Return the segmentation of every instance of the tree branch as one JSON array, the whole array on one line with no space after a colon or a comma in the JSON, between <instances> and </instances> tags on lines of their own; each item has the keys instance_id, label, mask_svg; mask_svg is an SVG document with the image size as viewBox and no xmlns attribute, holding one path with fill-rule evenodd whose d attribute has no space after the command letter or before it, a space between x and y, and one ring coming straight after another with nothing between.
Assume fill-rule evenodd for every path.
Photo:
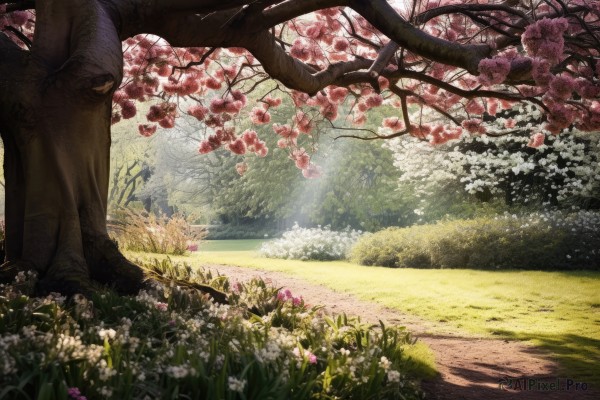
<instances>
[{"instance_id":1,"label":"tree branch","mask_svg":"<svg viewBox=\"0 0 600 400\"><path fill-rule=\"evenodd\" d=\"M487 44L469 45L464 45L444 40L433 36L415 27L405 20L384 0L365 1L361 0L349 0L350 6L353 9L389 38L397 43L402 47L425 58L448 65L459 67L465 69L474 75L478 75L478 65L481 60L490 56L492 50Z\"/></svg>"},{"instance_id":2,"label":"tree branch","mask_svg":"<svg viewBox=\"0 0 600 400\"><path fill-rule=\"evenodd\" d=\"M325 87L334 83L346 73L368 68L372 65L372 61L360 58L350 61L331 64L327 69L312 73L310 68L300 61L295 59L289 55L279 46L275 45L273 36L269 32L265 31L261 34L253 37L244 47L250 51L256 59L260 61L266 73L272 77L282 82L287 87L313 95Z\"/></svg>"},{"instance_id":3,"label":"tree branch","mask_svg":"<svg viewBox=\"0 0 600 400\"><path fill-rule=\"evenodd\" d=\"M433 8L421 13L414 18L414 23L419 24L424 24L436 17L444 15L457 13L464 14L468 12L495 11L501 11L518 17L526 21L530 21L530 19L525 13L507 5L495 4L453 4L455 5L450 5Z\"/></svg>"}]
</instances>

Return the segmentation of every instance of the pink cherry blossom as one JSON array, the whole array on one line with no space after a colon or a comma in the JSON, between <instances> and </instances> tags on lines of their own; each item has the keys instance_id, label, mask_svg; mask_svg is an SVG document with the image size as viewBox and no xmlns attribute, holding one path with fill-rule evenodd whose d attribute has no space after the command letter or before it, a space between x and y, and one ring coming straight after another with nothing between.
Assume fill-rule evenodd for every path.
<instances>
[{"instance_id":1,"label":"pink cherry blossom","mask_svg":"<svg viewBox=\"0 0 600 400\"><path fill-rule=\"evenodd\" d=\"M569 99L575 89L575 80L568 75L563 74L559 76L555 76L550 80L548 95L557 100L563 101Z\"/></svg>"},{"instance_id":2,"label":"pink cherry blossom","mask_svg":"<svg viewBox=\"0 0 600 400\"><path fill-rule=\"evenodd\" d=\"M470 119L462 122L462 127L472 134L484 134L486 131L485 127L482 124L482 120L480 119Z\"/></svg>"},{"instance_id":3,"label":"pink cherry blossom","mask_svg":"<svg viewBox=\"0 0 600 400\"><path fill-rule=\"evenodd\" d=\"M125 100L121 105L121 112L123 119L129 119L135 117L137 110L136 106L134 102L130 100Z\"/></svg>"},{"instance_id":4,"label":"pink cherry blossom","mask_svg":"<svg viewBox=\"0 0 600 400\"><path fill-rule=\"evenodd\" d=\"M303 133L310 133L313 127L313 125L311 117L307 114L300 110L298 110L295 115L294 117L294 121L299 131Z\"/></svg>"},{"instance_id":5,"label":"pink cherry blossom","mask_svg":"<svg viewBox=\"0 0 600 400\"><path fill-rule=\"evenodd\" d=\"M258 107L254 107L250 113L250 117L251 121L255 124L264 124L269 123L271 119L271 115L263 107L257 106Z\"/></svg>"},{"instance_id":6,"label":"pink cherry blossom","mask_svg":"<svg viewBox=\"0 0 600 400\"><path fill-rule=\"evenodd\" d=\"M147 137L152 136L156 131L157 130L157 126L153 124L142 124L138 125L138 128L140 135Z\"/></svg>"},{"instance_id":7,"label":"pink cherry blossom","mask_svg":"<svg viewBox=\"0 0 600 400\"><path fill-rule=\"evenodd\" d=\"M247 146L251 146L258 142L258 135L256 131L252 130L247 130L243 132L242 137L242 138L244 142Z\"/></svg>"},{"instance_id":8,"label":"pink cherry blossom","mask_svg":"<svg viewBox=\"0 0 600 400\"><path fill-rule=\"evenodd\" d=\"M544 144L545 136L543 133L539 132L531 136L531 138L527 146L533 148L538 148Z\"/></svg>"},{"instance_id":9,"label":"pink cherry blossom","mask_svg":"<svg viewBox=\"0 0 600 400\"><path fill-rule=\"evenodd\" d=\"M236 170L239 175L242 176L247 172L248 168L248 167L247 163L243 162L236 164Z\"/></svg>"},{"instance_id":10,"label":"pink cherry blossom","mask_svg":"<svg viewBox=\"0 0 600 400\"><path fill-rule=\"evenodd\" d=\"M564 18L558 18L552 19L544 18L528 26L522 36L522 43L530 56L544 58L548 60L553 64L557 63L562 55L564 47L564 39L563 35L567 30L569 26L568 20Z\"/></svg>"},{"instance_id":11,"label":"pink cherry blossom","mask_svg":"<svg viewBox=\"0 0 600 400\"><path fill-rule=\"evenodd\" d=\"M496 57L491 59L483 59L479 64L478 69L480 73L478 78L480 83L489 86L501 83L506 79L511 69L511 62L505 57Z\"/></svg>"},{"instance_id":12,"label":"pink cherry blossom","mask_svg":"<svg viewBox=\"0 0 600 400\"><path fill-rule=\"evenodd\" d=\"M246 146L244 142L241 138L239 138L233 141L234 142L229 143L228 147L230 151L236 154L241 155L245 154L246 150Z\"/></svg>"},{"instance_id":13,"label":"pink cherry blossom","mask_svg":"<svg viewBox=\"0 0 600 400\"><path fill-rule=\"evenodd\" d=\"M398 132L404 129L405 127L404 122L398 117L388 117L383 120L383 126L389 128L394 132Z\"/></svg>"},{"instance_id":14,"label":"pink cherry blossom","mask_svg":"<svg viewBox=\"0 0 600 400\"><path fill-rule=\"evenodd\" d=\"M188 114L193 116L200 121L204 120L209 111L207 108L201 105L192 105L188 110Z\"/></svg>"}]
</instances>

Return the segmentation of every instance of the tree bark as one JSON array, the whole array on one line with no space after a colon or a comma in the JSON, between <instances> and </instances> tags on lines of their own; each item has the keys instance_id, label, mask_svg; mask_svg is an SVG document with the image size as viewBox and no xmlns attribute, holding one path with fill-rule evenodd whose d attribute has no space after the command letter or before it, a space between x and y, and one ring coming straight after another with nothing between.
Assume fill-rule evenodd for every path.
<instances>
[{"instance_id":1,"label":"tree bark","mask_svg":"<svg viewBox=\"0 0 600 400\"><path fill-rule=\"evenodd\" d=\"M109 169L111 98L122 77L122 62L121 43L111 18L99 2L75 0L42 1L36 10L36 32L31 52L24 52L9 44L6 38L0 39L2 55L0 70L3 77L11 77L0 86L0 130L5 147L6 207L6 225L5 262L0 269L0 278L7 281L20 271L33 270L38 273L40 293L55 291L65 294L90 294L93 290L92 280L114 285L121 293L136 293L142 285L143 274L140 268L128 262L107 235L106 221Z\"/></svg>"}]
</instances>

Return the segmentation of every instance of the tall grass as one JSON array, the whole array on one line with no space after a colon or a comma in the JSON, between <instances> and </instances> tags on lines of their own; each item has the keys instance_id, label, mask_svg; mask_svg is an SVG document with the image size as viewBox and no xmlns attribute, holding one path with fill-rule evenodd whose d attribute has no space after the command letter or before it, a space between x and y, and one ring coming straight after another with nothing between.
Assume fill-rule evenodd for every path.
<instances>
[{"instance_id":1,"label":"tall grass","mask_svg":"<svg viewBox=\"0 0 600 400\"><path fill-rule=\"evenodd\" d=\"M174 255L183 255L190 247L195 245L204 238L205 232L193 231L183 214L175 214L170 218L164 215L157 215L143 211L138 211L130 209L122 209L117 214L116 220L109 225L112 234L120 247L127 250Z\"/></svg>"}]
</instances>

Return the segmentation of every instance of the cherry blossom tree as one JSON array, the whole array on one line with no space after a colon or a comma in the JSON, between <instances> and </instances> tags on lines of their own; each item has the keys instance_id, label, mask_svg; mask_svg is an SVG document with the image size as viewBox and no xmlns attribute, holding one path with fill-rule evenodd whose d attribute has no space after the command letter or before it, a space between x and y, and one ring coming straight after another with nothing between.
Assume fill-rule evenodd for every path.
<instances>
[{"instance_id":1,"label":"cherry blossom tree","mask_svg":"<svg viewBox=\"0 0 600 400\"><path fill-rule=\"evenodd\" d=\"M159 128L173 128L177 116L187 112L212 129L200 142L199 151L206 154L221 147L237 155L266 157L268 149L252 128L239 133L235 127L241 118L248 118L255 124L271 124L270 111L279 106L284 95L294 100L297 110L286 123L271 126L294 163L308 177L318 176L320 169L311 162L310 136L323 124L335 125L337 118L348 118L359 129L370 109L382 106L397 107L397 112L382 121L389 133L351 132L347 135L377 140L409 134L438 144L468 132L477 136L487 132L485 117L519 102L536 104L543 112L543 120L534 143L573 124L585 132L600 129L599 75L600 5L595 0L415 0L403 4L382 0L33 0L0 0L0 128L6 151L6 259L1 274L9 278L19 270L36 270L40 277L40 291L90 292L92 280L112 284L124 294L139 290L143 277L141 270L125 259L107 237L105 225L111 123L137 116L140 102L153 101L138 132L149 137ZM433 109L441 119L426 121L408 109ZM257 90L264 94L251 103L246 95ZM340 104L352 111L340 117Z\"/></svg>"}]
</instances>

